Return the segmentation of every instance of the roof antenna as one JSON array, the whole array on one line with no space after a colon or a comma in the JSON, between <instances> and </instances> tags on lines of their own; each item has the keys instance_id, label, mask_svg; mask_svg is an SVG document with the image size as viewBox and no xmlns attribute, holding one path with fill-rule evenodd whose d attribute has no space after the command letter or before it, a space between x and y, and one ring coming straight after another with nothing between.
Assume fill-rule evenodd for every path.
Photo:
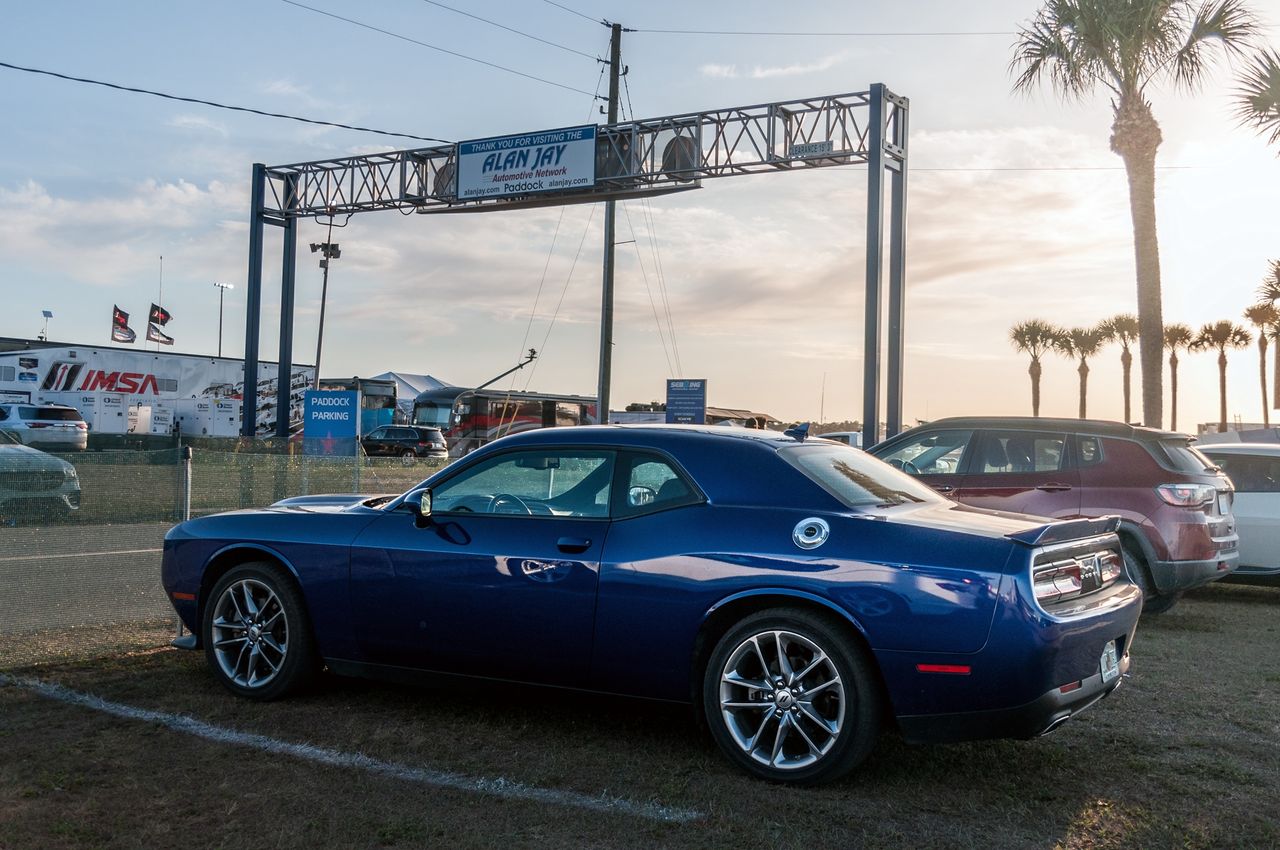
<instances>
[{"instance_id":1,"label":"roof antenna","mask_svg":"<svg viewBox=\"0 0 1280 850\"><path fill-rule=\"evenodd\" d=\"M804 422L784 431L784 436L792 438L798 442L802 442L807 438L810 425L810 423Z\"/></svg>"}]
</instances>

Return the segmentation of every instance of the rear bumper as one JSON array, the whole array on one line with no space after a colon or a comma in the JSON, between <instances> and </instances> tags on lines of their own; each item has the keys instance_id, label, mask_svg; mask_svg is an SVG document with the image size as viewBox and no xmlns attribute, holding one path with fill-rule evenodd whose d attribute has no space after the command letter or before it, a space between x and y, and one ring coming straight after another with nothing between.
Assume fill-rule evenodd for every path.
<instances>
[{"instance_id":1,"label":"rear bumper","mask_svg":"<svg viewBox=\"0 0 1280 850\"><path fill-rule=\"evenodd\" d=\"M1201 586L1229 575L1234 572L1239 560L1238 550L1233 548L1221 552L1214 558L1202 560L1174 561L1156 561L1151 564L1152 578L1158 591L1162 594L1181 592Z\"/></svg>"},{"instance_id":2,"label":"rear bumper","mask_svg":"<svg viewBox=\"0 0 1280 850\"><path fill-rule=\"evenodd\" d=\"M1120 685L1130 669L1130 656L1126 648L1119 662L1121 676L1104 684L1101 671L1082 680L1078 687L1066 693L1056 688L1025 704L1005 709L937 715L899 716L897 720L904 738L911 743L944 743L971 740L1005 738L1027 739L1047 734L1073 716L1114 692Z\"/></svg>"}]
</instances>

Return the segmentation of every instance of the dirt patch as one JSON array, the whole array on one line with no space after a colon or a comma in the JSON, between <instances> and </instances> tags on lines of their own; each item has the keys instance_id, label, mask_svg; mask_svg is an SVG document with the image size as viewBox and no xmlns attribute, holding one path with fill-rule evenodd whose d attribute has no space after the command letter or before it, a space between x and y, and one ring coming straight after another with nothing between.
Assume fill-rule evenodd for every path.
<instances>
[{"instance_id":1,"label":"dirt patch","mask_svg":"<svg viewBox=\"0 0 1280 850\"><path fill-rule=\"evenodd\" d=\"M152 649L10 671L144 709L186 715L211 724L435 771L700 811L705 817L686 825L438 787L203 740L157 725L63 704L16 687L0 687L0 847L327 847L656 846L1064 847L1068 848L1272 846L1280 844L1280 728L1273 708L1280 700L1280 590L1215 586L1191 595L1168 614L1143 619L1134 648L1134 675L1117 693L1051 735L1034 741L912 747L886 735L866 764L846 781L821 789L795 790L748 779L727 766L683 707L520 688L474 685L415 688L328 678L303 697L266 705L237 700L219 688L197 654Z\"/></svg>"}]
</instances>

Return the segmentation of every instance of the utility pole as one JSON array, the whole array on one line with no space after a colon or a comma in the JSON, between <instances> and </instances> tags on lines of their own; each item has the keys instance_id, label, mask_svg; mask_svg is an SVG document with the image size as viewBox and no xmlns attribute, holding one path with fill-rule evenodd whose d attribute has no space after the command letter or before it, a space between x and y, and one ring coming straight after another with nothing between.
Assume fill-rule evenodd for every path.
<instances>
[{"instance_id":1,"label":"utility pole","mask_svg":"<svg viewBox=\"0 0 1280 850\"><path fill-rule=\"evenodd\" d=\"M607 424L609 420L612 347L613 343L615 200L607 200L605 204L601 333L597 404L597 420L599 424ZM610 57L610 77L607 118L608 125L617 122L619 94L621 41L622 26L614 22L611 26Z\"/></svg>"},{"instance_id":2,"label":"utility pole","mask_svg":"<svg viewBox=\"0 0 1280 850\"><path fill-rule=\"evenodd\" d=\"M220 290L219 303L218 343L218 356L222 357L223 308L225 290L234 288L233 284L216 283L212 284Z\"/></svg>"},{"instance_id":3,"label":"utility pole","mask_svg":"<svg viewBox=\"0 0 1280 850\"><path fill-rule=\"evenodd\" d=\"M322 243L310 243L310 249L312 253L319 251L323 254L319 264L323 271L322 298L319 319L315 365L315 374L313 389L319 390L320 372L320 366L327 295L327 284L331 260L341 257L340 246L336 243L324 242Z\"/></svg>"}]
</instances>

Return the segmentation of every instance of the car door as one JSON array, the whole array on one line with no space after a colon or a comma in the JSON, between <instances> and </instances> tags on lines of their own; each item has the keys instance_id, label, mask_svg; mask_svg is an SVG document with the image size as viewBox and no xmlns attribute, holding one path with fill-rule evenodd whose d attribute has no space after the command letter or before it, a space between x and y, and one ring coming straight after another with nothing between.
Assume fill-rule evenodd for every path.
<instances>
[{"instance_id":1,"label":"car door","mask_svg":"<svg viewBox=\"0 0 1280 850\"><path fill-rule=\"evenodd\" d=\"M373 456L385 454L386 450L386 444L387 428L385 426L376 428L363 437L361 441L363 447L366 455Z\"/></svg>"},{"instance_id":2,"label":"car door","mask_svg":"<svg viewBox=\"0 0 1280 850\"><path fill-rule=\"evenodd\" d=\"M975 432L970 429L930 429L921 432L913 438L895 446L888 453L875 452L876 456L890 465L918 478L942 494L954 498L962 486L967 455Z\"/></svg>"},{"instance_id":3,"label":"car door","mask_svg":"<svg viewBox=\"0 0 1280 850\"><path fill-rule=\"evenodd\" d=\"M601 554L609 524L609 497L615 458L612 451L564 449L525 449L493 455L458 472L433 489L433 513L423 522L407 511L389 511L372 522L352 544L351 591L358 638L367 661L446 672L573 686L584 685L590 659Z\"/></svg>"},{"instance_id":4,"label":"car door","mask_svg":"<svg viewBox=\"0 0 1280 850\"><path fill-rule=\"evenodd\" d=\"M1017 430L992 429L980 431L961 489L955 495L956 500L978 507L1048 517L1066 517L1079 515L1080 505L1079 473L1071 459L1068 436L1064 433Z\"/></svg>"},{"instance_id":5,"label":"car door","mask_svg":"<svg viewBox=\"0 0 1280 850\"><path fill-rule=\"evenodd\" d=\"M1275 570L1280 569L1280 456L1252 455L1233 452L1207 453L1229 476L1235 488L1234 501L1232 509L1239 537L1240 566Z\"/></svg>"}]
</instances>

